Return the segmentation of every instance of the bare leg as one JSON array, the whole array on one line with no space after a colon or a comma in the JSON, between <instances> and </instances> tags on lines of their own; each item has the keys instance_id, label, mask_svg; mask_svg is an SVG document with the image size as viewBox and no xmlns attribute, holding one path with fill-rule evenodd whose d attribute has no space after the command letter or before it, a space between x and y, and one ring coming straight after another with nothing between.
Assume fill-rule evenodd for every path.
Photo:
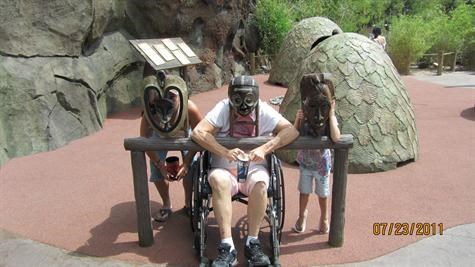
<instances>
[{"instance_id":1,"label":"bare leg","mask_svg":"<svg viewBox=\"0 0 475 267\"><path fill-rule=\"evenodd\" d=\"M320 224L319 228L320 232L325 233L329 232L328 231L329 226L328 221L328 216L327 207L328 199L326 196L325 198L319 197L319 200L318 198L321 213L320 220Z\"/></svg>"},{"instance_id":2,"label":"bare leg","mask_svg":"<svg viewBox=\"0 0 475 267\"><path fill-rule=\"evenodd\" d=\"M163 207L164 208L170 208L171 210L171 203L169 193L169 182L164 179L160 179L159 181L154 183L162 199Z\"/></svg>"},{"instance_id":3,"label":"bare leg","mask_svg":"<svg viewBox=\"0 0 475 267\"><path fill-rule=\"evenodd\" d=\"M213 191L212 198L212 202L214 210L214 214L219 226L221 239L229 238L232 237L231 232L232 206L231 197L231 183L228 178L228 174L223 171L214 171L210 177L209 176L209 181Z\"/></svg>"},{"instance_id":4,"label":"bare leg","mask_svg":"<svg viewBox=\"0 0 475 267\"><path fill-rule=\"evenodd\" d=\"M299 216L296 224L300 226L303 225L305 218L306 220L307 213L307 209L309 198L309 194L306 194L300 193L299 200Z\"/></svg>"},{"instance_id":5,"label":"bare leg","mask_svg":"<svg viewBox=\"0 0 475 267\"><path fill-rule=\"evenodd\" d=\"M247 209L249 230L248 236L258 236L259 231L261 223L265 215L267 204L267 190L266 186L264 182L257 182L254 186L249 197L248 205Z\"/></svg>"}]
</instances>

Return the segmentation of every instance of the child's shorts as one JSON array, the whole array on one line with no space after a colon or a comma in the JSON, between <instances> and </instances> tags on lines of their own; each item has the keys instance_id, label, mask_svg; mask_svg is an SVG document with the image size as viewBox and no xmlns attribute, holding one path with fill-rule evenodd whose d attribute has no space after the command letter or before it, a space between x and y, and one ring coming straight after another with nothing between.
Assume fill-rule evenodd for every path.
<instances>
[{"instance_id":1,"label":"child's shorts","mask_svg":"<svg viewBox=\"0 0 475 267\"><path fill-rule=\"evenodd\" d=\"M268 189L270 177L266 166L260 165L250 165L247 178L244 183L238 183L235 173L235 169L230 170L223 168L212 168L208 175L208 179L214 174L222 176L223 175L227 176L231 183L231 193L233 196L239 192L247 196L248 196L257 182L264 182Z\"/></svg>"},{"instance_id":2,"label":"child's shorts","mask_svg":"<svg viewBox=\"0 0 475 267\"><path fill-rule=\"evenodd\" d=\"M155 183L165 178L163 176L157 167L149 159L150 169L150 177L149 181ZM165 151L160 151L158 152L153 152L157 154L158 154L160 161L164 162L167 156L167 152Z\"/></svg>"},{"instance_id":3,"label":"child's shorts","mask_svg":"<svg viewBox=\"0 0 475 267\"><path fill-rule=\"evenodd\" d=\"M313 179L316 183L315 192L318 196L323 198L329 196L329 173L325 176L321 176L318 171L314 171L301 167L300 168L300 175L298 187L299 192L303 194L311 194L313 187Z\"/></svg>"}]
</instances>

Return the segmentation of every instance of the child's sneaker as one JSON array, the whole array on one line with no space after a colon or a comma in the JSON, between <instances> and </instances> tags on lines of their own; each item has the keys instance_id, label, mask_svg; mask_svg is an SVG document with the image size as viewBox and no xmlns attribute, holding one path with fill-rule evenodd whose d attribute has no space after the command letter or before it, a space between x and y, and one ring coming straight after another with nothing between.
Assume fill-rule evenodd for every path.
<instances>
[{"instance_id":1,"label":"child's sneaker","mask_svg":"<svg viewBox=\"0 0 475 267\"><path fill-rule=\"evenodd\" d=\"M212 263L211 267L227 267L234 266L236 263L237 257L237 253L235 249L231 251L231 246L228 244L224 243L220 243L218 247L218 252L219 252L218 256Z\"/></svg>"},{"instance_id":2,"label":"child's sneaker","mask_svg":"<svg viewBox=\"0 0 475 267\"><path fill-rule=\"evenodd\" d=\"M266 266L270 265L270 261L267 255L264 254L259 240L257 239L253 239L249 241L249 246L245 246L245 255L248 260L249 264L252 266Z\"/></svg>"}]
</instances>

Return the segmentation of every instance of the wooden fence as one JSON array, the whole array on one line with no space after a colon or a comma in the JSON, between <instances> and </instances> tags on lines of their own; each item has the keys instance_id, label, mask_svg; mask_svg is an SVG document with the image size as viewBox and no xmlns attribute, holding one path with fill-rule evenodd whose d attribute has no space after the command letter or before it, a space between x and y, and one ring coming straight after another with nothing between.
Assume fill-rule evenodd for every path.
<instances>
[{"instance_id":1,"label":"wooden fence","mask_svg":"<svg viewBox=\"0 0 475 267\"><path fill-rule=\"evenodd\" d=\"M436 57L437 61L437 75L442 75L443 68L444 64L444 59L446 56L453 55L453 57L450 65L451 71L455 71L456 60L457 56L455 52L449 52L445 53L442 51L441 51L437 53L428 54L424 54L423 57L428 57L433 58L431 57Z\"/></svg>"},{"instance_id":2,"label":"wooden fence","mask_svg":"<svg viewBox=\"0 0 475 267\"><path fill-rule=\"evenodd\" d=\"M189 138L173 138L165 139L136 137L138 138L126 138L124 141L124 146L126 150L131 151L131 162L132 166L134 190L137 212L137 222L139 245L143 247L151 246L154 242L151 221L148 184L145 151L175 151L189 150L200 151L204 149ZM343 134L338 142L334 143L330 141L327 137L300 137L290 144L280 149L320 149L327 148L334 149L335 153L334 157L332 197L330 230L329 237L329 245L337 247L342 247L344 238L345 207L348 161L348 156L349 150L353 145L353 135ZM230 148L239 148L245 150L251 150L269 141L273 137L236 138L226 137L216 138L221 145Z\"/></svg>"}]
</instances>

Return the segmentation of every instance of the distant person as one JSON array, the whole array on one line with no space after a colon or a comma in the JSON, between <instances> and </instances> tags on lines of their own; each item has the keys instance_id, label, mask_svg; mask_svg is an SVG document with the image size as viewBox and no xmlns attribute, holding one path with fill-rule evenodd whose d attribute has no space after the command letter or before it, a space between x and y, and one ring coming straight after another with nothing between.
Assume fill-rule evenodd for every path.
<instances>
[{"instance_id":1,"label":"distant person","mask_svg":"<svg viewBox=\"0 0 475 267\"><path fill-rule=\"evenodd\" d=\"M191 216L191 208L189 207L192 184L192 172L190 169L192 165L192 161L195 153L190 152L184 154L183 162L179 167L177 174L172 174L167 171L165 160L167 156L167 151L145 151L150 160L150 182L154 183L162 200L162 207L159 212L153 215L154 221L162 222L166 221L172 213L172 208L169 190L169 182L183 180L183 184L185 195L185 204L183 210L187 216ZM191 130L201 121L203 117L196 105L190 100L188 100L188 115L189 125L188 129L181 129L191 134ZM171 89L160 103L167 104L172 106L171 117L170 121L175 121L177 117L179 108L179 97ZM140 126L140 136L145 137L153 137L160 138L159 133L152 128L146 117L142 114ZM147 63L144 69L144 79L154 74L152 67Z\"/></svg>"},{"instance_id":2,"label":"distant person","mask_svg":"<svg viewBox=\"0 0 475 267\"><path fill-rule=\"evenodd\" d=\"M373 30L373 36L372 40L379 44L383 49L384 50L385 50L386 44L386 40L384 36L382 36L382 33L381 28L377 27L376 26Z\"/></svg>"},{"instance_id":3,"label":"distant person","mask_svg":"<svg viewBox=\"0 0 475 267\"><path fill-rule=\"evenodd\" d=\"M335 114L335 101L333 98L333 85L329 80L320 81L316 74L308 74L303 77L300 84L302 99L302 109L298 109L293 127L299 129L301 135L316 136L329 136L333 142L339 141L340 136L340 132ZM303 233L306 228L306 222L308 214L307 208L309 197L313 190L313 183L315 180L315 188L314 192L318 195L318 200L320 208L320 219L318 229L320 233L325 234L329 232L329 224L327 208L328 204L329 188L329 178L331 167L331 153L330 149L316 149L312 150L304 149L298 151L297 160L300 166L300 175L298 189L300 193L299 200L299 216L292 230L297 233Z\"/></svg>"}]
</instances>

